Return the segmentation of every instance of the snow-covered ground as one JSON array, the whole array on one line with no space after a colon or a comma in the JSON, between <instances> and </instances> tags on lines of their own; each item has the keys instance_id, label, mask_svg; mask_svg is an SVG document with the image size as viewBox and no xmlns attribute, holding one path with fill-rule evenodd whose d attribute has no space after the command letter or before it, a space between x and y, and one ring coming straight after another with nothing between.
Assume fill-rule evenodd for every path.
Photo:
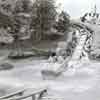
<instances>
[{"instance_id":1,"label":"snow-covered ground","mask_svg":"<svg viewBox=\"0 0 100 100\"><path fill-rule=\"evenodd\" d=\"M32 86L33 84L33 87L46 86L44 85L48 86L48 94L50 97L57 98L56 100L100 100L100 67L100 63L91 61L83 62L85 63L80 62L80 66L72 68L71 68L67 70L58 77L51 80L43 80L43 78L41 74L41 70L42 70L46 63L46 60L44 60L33 58L21 60L14 61L6 59L4 59L3 55L7 55L9 53L5 51L0 52L0 59L1 63L4 62L8 62L14 65L14 67L12 70L6 71L0 71L0 84L9 84L16 85L23 84L27 84ZM95 27L91 28L95 30L95 34L97 34L98 34L100 30L99 28L100 26L98 26L98 30L96 26ZM95 40L98 40L99 42L98 36L96 35ZM52 99L50 100L54 100L56 99ZM96 44L98 43L96 42L95 42Z\"/></svg>"},{"instance_id":2,"label":"snow-covered ground","mask_svg":"<svg viewBox=\"0 0 100 100\"><path fill-rule=\"evenodd\" d=\"M45 60L38 60L31 58L27 60L14 61L8 60L6 61L9 62L13 64L15 66L14 69L7 71L1 71L0 74L0 82L6 84L10 84L8 83L15 84L19 83L23 84L28 82L34 85L34 84L38 86L38 85L42 86L40 85L48 86L48 95L52 96L50 97L59 98L56 100L99 100L100 98L100 67L100 63L96 63L90 62L85 63L79 67L77 67L74 69L70 69L62 74L62 75L57 78L55 78L52 80L43 80L41 73L40 73L42 69L44 64L45 64Z\"/></svg>"}]
</instances>

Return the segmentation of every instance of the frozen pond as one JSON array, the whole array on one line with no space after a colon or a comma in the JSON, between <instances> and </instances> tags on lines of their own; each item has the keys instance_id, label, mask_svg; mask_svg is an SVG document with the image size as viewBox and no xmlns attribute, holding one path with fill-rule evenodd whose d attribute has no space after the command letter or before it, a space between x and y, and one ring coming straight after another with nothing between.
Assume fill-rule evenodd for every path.
<instances>
[{"instance_id":1,"label":"frozen pond","mask_svg":"<svg viewBox=\"0 0 100 100\"><path fill-rule=\"evenodd\" d=\"M52 96L56 98L60 98L62 100L99 100L100 98L100 66L99 68L100 64L99 63L95 63L91 62L85 63L80 67L75 69L70 69L62 74L61 76L55 79L51 80L43 80L43 79L40 72L41 72L43 65L45 62L45 60L38 60L32 58L28 59L27 61L27 59L15 61L7 60L6 58L6 61L11 63L15 66L14 69L7 71L1 71L0 74L0 82L3 83L9 84L10 81L13 84L15 84L19 82L19 81L23 83L28 82L33 83L31 84L43 85L48 85L48 95Z\"/></svg>"}]
</instances>

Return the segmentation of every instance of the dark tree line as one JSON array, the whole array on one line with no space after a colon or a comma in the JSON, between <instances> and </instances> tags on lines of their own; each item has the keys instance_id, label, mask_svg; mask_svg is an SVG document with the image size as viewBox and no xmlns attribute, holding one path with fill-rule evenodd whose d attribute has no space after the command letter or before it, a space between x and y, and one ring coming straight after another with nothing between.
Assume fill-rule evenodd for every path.
<instances>
[{"instance_id":1,"label":"dark tree line","mask_svg":"<svg viewBox=\"0 0 100 100\"><path fill-rule=\"evenodd\" d=\"M1 27L6 26L6 27L10 27L10 31L15 41L14 40L16 46L20 45L20 40L23 35L21 35L26 33L27 35L29 34L33 42L35 41L39 41L46 38L46 36L49 32L49 35L53 33L52 30L56 30L56 35L59 32L63 33L67 31L68 27L69 27L70 19L69 15L65 12L63 11L59 14L57 13L55 4L55 0L37 0L33 3L29 0L0 0L0 23ZM58 15L58 20L56 20L57 18Z\"/></svg>"},{"instance_id":2,"label":"dark tree line","mask_svg":"<svg viewBox=\"0 0 100 100\"><path fill-rule=\"evenodd\" d=\"M33 3L29 0L0 0L1 4L0 5L1 10L0 8L1 15L3 12L4 16L3 14L4 18L6 16L7 17L3 20L5 20L5 24L9 26L9 21L12 27L13 25L14 27L14 31L19 31L14 33L17 34L20 30L22 28L19 28L24 26L24 24L28 25L28 28L30 25L30 28L29 29L33 31L31 31L32 33L33 39L35 39L35 35L38 41L44 38L45 38L45 36L49 31L49 34L52 28L56 30L58 32L64 32L68 29L69 23L69 16L66 12L62 11L61 14L58 15L58 13L57 13L55 4L54 0L37 0L32 4ZM3 18L2 16L0 23L1 22L3 24L2 20ZM58 16L58 21L56 21L57 16Z\"/></svg>"}]
</instances>

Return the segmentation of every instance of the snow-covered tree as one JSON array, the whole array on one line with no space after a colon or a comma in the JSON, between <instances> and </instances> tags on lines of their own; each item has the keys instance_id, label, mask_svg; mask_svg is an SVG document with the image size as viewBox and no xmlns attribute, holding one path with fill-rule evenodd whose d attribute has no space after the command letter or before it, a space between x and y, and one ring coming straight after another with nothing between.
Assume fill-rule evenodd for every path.
<instances>
[{"instance_id":1,"label":"snow-covered tree","mask_svg":"<svg viewBox=\"0 0 100 100\"><path fill-rule=\"evenodd\" d=\"M53 27L53 23L55 22L55 18L57 13L56 10L54 0L36 0L36 1L33 6L33 12L32 21L33 19L31 26L32 24L32 28L33 28L35 32L38 37L38 40L40 40L44 38L46 34L46 32L51 30L51 27ZM34 35L33 36L34 38Z\"/></svg>"},{"instance_id":2,"label":"snow-covered tree","mask_svg":"<svg viewBox=\"0 0 100 100\"><path fill-rule=\"evenodd\" d=\"M57 28L58 32L64 32L62 33L66 32L70 25L70 18L69 14L65 13L67 12L62 11L58 17Z\"/></svg>"},{"instance_id":3,"label":"snow-covered tree","mask_svg":"<svg viewBox=\"0 0 100 100\"><path fill-rule=\"evenodd\" d=\"M31 0L17 0L15 9L15 13L26 12L24 13L29 13L31 11L32 5L32 4Z\"/></svg>"},{"instance_id":4,"label":"snow-covered tree","mask_svg":"<svg viewBox=\"0 0 100 100\"><path fill-rule=\"evenodd\" d=\"M13 53L16 54L13 56L22 55L23 55L23 52L22 51L20 42L22 42L19 40L25 39L23 40L27 39L22 37L25 37L25 35L29 34L30 21L31 17L30 18L31 14L30 16L31 8L31 1L29 0L17 0L15 5L13 15L14 25L12 26L14 26L12 30L13 32L14 43L14 47L16 50L17 54Z\"/></svg>"}]
</instances>

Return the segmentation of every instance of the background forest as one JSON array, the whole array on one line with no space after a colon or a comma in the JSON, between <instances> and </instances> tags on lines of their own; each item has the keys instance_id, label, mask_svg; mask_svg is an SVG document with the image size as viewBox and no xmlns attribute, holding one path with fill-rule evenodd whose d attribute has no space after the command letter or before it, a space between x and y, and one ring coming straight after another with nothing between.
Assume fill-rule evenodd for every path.
<instances>
[{"instance_id":1,"label":"background forest","mask_svg":"<svg viewBox=\"0 0 100 100\"><path fill-rule=\"evenodd\" d=\"M13 46L13 48L23 47L24 45L27 49L27 47L31 47L39 44L43 42L41 41L48 41L53 40L55 41L67 35L67 32L69 27L70 21L70 17L65 11L57 12L58 7L55 6L55 1L53 0L36 0L32 2L33 1L27 0L0 0L0 41L1 47L5 46L6 44L8 47L8 48Z\"/></svg>"}]
</instances>

